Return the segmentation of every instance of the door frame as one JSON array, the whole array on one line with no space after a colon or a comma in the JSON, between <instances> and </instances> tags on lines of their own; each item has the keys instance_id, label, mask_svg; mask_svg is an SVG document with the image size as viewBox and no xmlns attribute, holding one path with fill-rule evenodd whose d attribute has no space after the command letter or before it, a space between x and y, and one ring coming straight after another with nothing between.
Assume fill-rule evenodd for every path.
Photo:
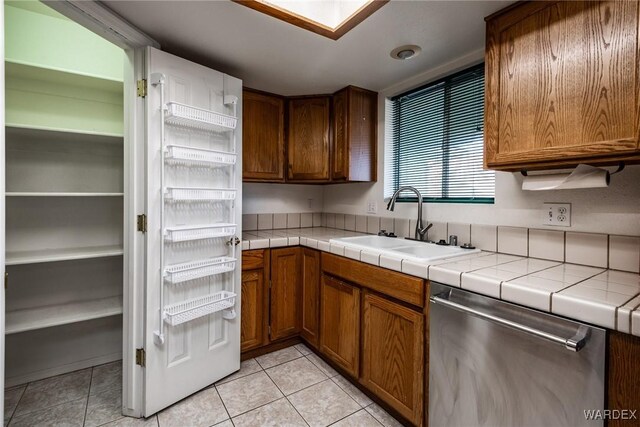
<instances>
[{"instance_id":1,"label":"door frame","mask_svg":"<svg viewBox=\"0 0 640 427\"><path fill-rule=\"evenodd\" d=\"M144 317L146 236L137 230L136 217L140 214L146 214L145 196L146 178L145 166L146 138L145 120L146 114L144 98L137 96L137 81L146 78L145 49L148 45L160 49L160 44L96 0L42 0L46 5L123 49L125 54L124 69L124 191L123 320L123 368L122 409L125 416L139 417L143 416L144 386L143 367L136 364L136 349L144 347ZM4 298L2 298L0 330L2 334L2 358L4 358ZM0 140L1 149L0 158L4 170L4 132ZM2 269L4 269L4 233L0 240ZM2 196L0 220L4 222L4 198ZM0 191L4 192L4 172L0 178ZM0 120L4 120L3 105L2 114Z\"/></svg>"}]
</instances>

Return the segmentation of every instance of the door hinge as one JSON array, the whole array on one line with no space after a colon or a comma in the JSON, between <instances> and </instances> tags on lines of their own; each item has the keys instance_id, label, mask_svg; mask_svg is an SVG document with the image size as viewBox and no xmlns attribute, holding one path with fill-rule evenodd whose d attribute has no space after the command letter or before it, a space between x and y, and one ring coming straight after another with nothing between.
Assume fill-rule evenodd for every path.
<instances>
[{"instance_id":1,"label":"door hinge","mask_svg":"<svg viewBox=\"0 0 640 427\"><path fill-rule=\"evenodd\" d=\"M272 282L273 281L269 280L269 289L273 288L272 287Z\"/></svg>"},{"instance_id":2,"label":"door hinge","mask_svg":"<svg viewBox=\"0 0 640 427\"><path fill-rule=\"evenodd\" d=\"M147 231L147 218L146 214L139 214L141 215L137 215L137 231L144 233L148 232Z\"/></svg>"},{"instance_id":3,"label":"door hinge","mask_svg":"<svg viewBox=\"0 0 640 427\"><path fill-rule=\"evenodd\" d=\"M146 97L147 93L147 81L146 79L142 79L137 81L137 96L140 97Z\"/></svg>"},{"instance_id":4,"label":"door hinge","mask_svg":"<svg viewBox=\"0 0 640 427\"><path fill-rule=\"evenodd\" d=\"M268 335L270 339L271 337L271 327L269 324L268 329Z\"/></svg>"},{"instance_id":5,"label":"door hinge","mask_svg":"<svg viewBox=\"0 0 640 427\"><path fill-rule=\"evenodd\" d=\"M4 284L5 289L8 289L8 280L9 274L10 273L6 272L5 271Z\"/></svg>"},{"instance_id":6,"label":"door hinge","mask_svg":"<svg viewBox=\"0 0 640 427\"><path fill-rule=\"evenodd\" d=\"M146 353L144 349L142 348L138 348L135 355L136 359L136 364L142 367L145 367L146 363Z\"/></svg>"}]
</instances>

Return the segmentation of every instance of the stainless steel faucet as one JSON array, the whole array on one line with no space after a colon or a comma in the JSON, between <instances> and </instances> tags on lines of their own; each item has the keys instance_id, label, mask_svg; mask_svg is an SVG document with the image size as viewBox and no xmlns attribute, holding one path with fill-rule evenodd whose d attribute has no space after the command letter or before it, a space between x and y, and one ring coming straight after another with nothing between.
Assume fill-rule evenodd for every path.
<instances>
[{"instance_id":1,"label":"stainless steel faucet","mask_svg":"<svg viewBox=\"0 0 640 427\"><path fill-rule=\"evenodd\" d=\"M417 240L424 241L428 241L428 231L433 225L432 223L428 223L426 227L423 227L422 214L422 205L423 201L421 193L415 188L410 186L404 186L399 188L395 192L388 203L387 210L394 211L396 200L399 193L406 190L414 192L417 196L418 200L418 215L414 237Z\"/></svg>"}]
</instances>

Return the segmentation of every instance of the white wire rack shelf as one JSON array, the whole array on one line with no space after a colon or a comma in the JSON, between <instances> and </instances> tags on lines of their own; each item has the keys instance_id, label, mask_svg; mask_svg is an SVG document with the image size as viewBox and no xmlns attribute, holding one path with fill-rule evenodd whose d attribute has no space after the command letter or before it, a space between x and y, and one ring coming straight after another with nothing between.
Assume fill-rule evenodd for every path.
<instances>
[{"instance_id":1,"label":"white wire rack shelf","mask_svg":"<svg viewBox=\"0 0 640 427\"><path fill-rule=\"evenodd\" d=\"M165 241L173 243L198 240L235 236L237 225L235 224L221 223L217 224L194 226L166 227L165 232Z\"/></svg>"},{"instance_id":2,"label":"white wire rack shelf","mask_svg":"<svg viewBox=\"0 0 640 427\"><path fill-rule=\"evenodd\" d=\"M236 129L237 118L235 117L175 102L171 102L166 105L165 123L202 130L213 131L226 131Z\"/></svg>"},{"instance_id":3,"label":"white wire rack shelf","mask_svg":"<svg viewBox=\"0 0 640 427\"><path fill-rule=\"evenodd\" d=\"M235 200L236 196L236 190L234 189L195 188L191 187L167 187L165 190L165 199L169 201L218 201Z\"/></svg>"},{"instance_id":4,"label":"white wire rack shelf","mask_svg":"<svg viewBox=\"0 0 640 427\"><path fill-rule=\"evenodd\" d=\"M234 270L236 263L236 259L229 257L220 257L216 258L194 261L169 266L165 268L164 277L166 282L172 284L182 283L188 281L230 272Z\"/></svg>"},{"instance_id":5,"label":"white wire rack shelf","mask_svg":"<svg viewBox=\"0 0 640 427\"><path fill-rule=\"evenodd\" d=\"M236 155L232 153L220 151L189 147L177 145L168 145L166 148L166 154L165 159L169 162L178 163L197 164L211 166L231 166L236 164Z\"/></svg>"},{"instance_id":6,"label":"white wire rack shelf","mask_svg":"<svg viewBox=\"0 0 640 427\"><path fill-rule=\"evenodd\" d=\"M236 294L228 291L221 291L214 294L188 300L175 304L165 306L163 312L163 319L168 325L175 326L211 314L224 310L232 310L235 304Z\"/></svg>"}]
</instances>

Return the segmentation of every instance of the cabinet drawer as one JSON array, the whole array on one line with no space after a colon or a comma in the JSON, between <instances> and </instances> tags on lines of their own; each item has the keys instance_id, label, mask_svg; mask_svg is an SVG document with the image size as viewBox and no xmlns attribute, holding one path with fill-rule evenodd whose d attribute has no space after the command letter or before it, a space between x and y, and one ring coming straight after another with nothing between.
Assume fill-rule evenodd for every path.
<instances>
[{"instance_id":1,"label":"cabinet drawer","mask_svg":"<svg viewBox=\"0 0 640 427\"><path fill-rule=\"evenodd\" d=\"M266 250L262 249L258 249L256 250L242 251L242 270L251 270L255 269L264 268L265 264Z\"/></svg>"},{"instance_id":2,"label":"cabinet drawer","mask_svg":"<svg viewBox=\"0 0 640 427\"><path fill-rule=\"evenodd\" d=\"M371 265L337 256L332 254L322 253L322 267L323 271L359 285L387 295L397 299L420 307L424 307L425 301L425 280L417 278Z\"/></svg>"}]
</instances>

